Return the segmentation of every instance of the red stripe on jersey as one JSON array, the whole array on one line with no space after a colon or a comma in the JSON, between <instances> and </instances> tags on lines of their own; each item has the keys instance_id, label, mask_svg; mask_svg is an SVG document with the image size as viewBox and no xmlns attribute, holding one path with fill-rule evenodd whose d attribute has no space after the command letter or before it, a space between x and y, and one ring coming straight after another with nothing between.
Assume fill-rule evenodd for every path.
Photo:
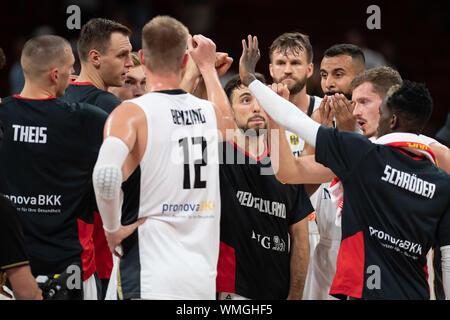
<instances>
[{"instance_id":1,"label":"red stripe on jersey","mask_svg":"<svg viewBox=\"0 0 450 320\"><path fill-rule=\"evenodd\" d=\"M86 280L91 277L94 273L96 269L95 259L94 246L92 235L94 227L94 225L86 223L79 219L77 219L78 225L78 234L80 243L83 248L83 253L82 251L81 257L83 269L83 280Z\"/></svg>"},{"instance_id":2,"label":"red stripe on jersey","mask_svg":"<svg viewBox=\"0 0 450 320\"><path fill-rule=\"evenodd\" d=\"M336 272L330 290L330 295L345 295L357 298L361 298L364 284L364 260L365 256L364 251L364 240L362 230L352 236L348 237L342 241L339 249L336 266Z\"/></svg>"},{"instance_id":3,"label":"red stripe on jersey","mask_svg":"<svg viewBox=\"0 0 450 320\"><path fill-rule=\"evenodd\" d=\"M235 249L222 242L220 242L219 255L218 265L217 269L216 288L216 292L222 292L235 293L236 268L236 264Z\"/></svg>"},{"instance_id":4,"label":"red stripe on jersey","mask_svg":"<svg viewBox=\"0 0 450 320\"><path fill-rule=\"evenodd\" d=\"M250 154L244 149L237 145L233 140L229 140L228 142L233 145L236 149L243 153L247 156L259 162L262 159L268 156L269 152L268 147L266 141L264 141L265 146L265 150L264 151L261 155L257 156L254 156Z\"/></svg>"},{"instance_id":5,"label":"red stripe on jersey","mask_svg":"<svg viewBox=\"0 0 450 320\"><path fill-rule=\"evenodd\" d=\"M94 218L93 241L95 249L95 258L96 266L98 274L101 279L109 279L112 271L113 265L113 261L112 254L110 250L106 239L100 214L98 212L94 212Z\"/></svg>"},{"instance_id":6,"label":"red stripe on jersey","mask_svg":"<svg viewBox=\"0 0 450 320\"><path fill-rule=\"evenodd\" d=\"M93 83L89 82L84 82L70 81L70 84L79 85L90 85L95 86Z\"/></svg>"},{"instance_id":7,"label":"red stripe on jersey","mask_svg":"<svg viewBox=\"0 0 450 320\"><path fill-rule=\"evenodd\" d=\"M31 98L20 96L21 95L14 94L13 97L15 98L27 100L43 100L54 99L57 97L53 95L43 98Z\"/></svg>"}]
</instances>

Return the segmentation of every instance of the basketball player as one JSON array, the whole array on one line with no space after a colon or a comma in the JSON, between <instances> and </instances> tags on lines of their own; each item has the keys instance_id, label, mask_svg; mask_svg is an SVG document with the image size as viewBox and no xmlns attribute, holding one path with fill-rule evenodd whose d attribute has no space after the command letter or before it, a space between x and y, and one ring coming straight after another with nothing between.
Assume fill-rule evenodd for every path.
<instances>
[{"instance_id":1,"label":"basketball player","mask_svg":"<svg viewBox=\"0 0 450 320\"><path fill-rule=\"evenodd\" d=\"M129 40L131 32L126 26L111 20L100 18L95 18L88 21L82 28L77 44L77 48L81 66L80 74L76 81L71 82L66 90L64 98L70 102L82 102L97 106L109 114L113 110L120 104L121 100L108 90L111 87L121 87L125 84L126 76L133 64L130 55L132 47ZM94 242L97 265L97 272L102 282L102 298L105 295L113 265L113 260L106 241L100 215L95 208L94 213ZM133 190L138 177L132 176L124 188ZM129 197L124 200L123 210L129 210Z\"/></svg>"},{"instance_id":2,"label":"basketball player","mask_svg":"<svg viewBox=\"0 0 450 320\"><path fill-rule=\"evenodd\" d=\"M97 106L105 111L109 114L117 106L122 102L115 95L107 91L109 87L121 87L125 82L127 73L133 65L130 55L132 47L129 40L131 32L126 26L110 20L101 18L95 18L90 20L82 27L77 46L81 67L80 74L75 82L71 82L65 93L65 100L76 102L86 102Z\"/></svg>"},{"instance_id":3,"label":"basketball player","mask_svg":"<svg viewBox=\"0 0 450 320\"><path fill-rule=\"evenodd\" d=\"M269 58L270 60L269 69L273 82L286 84L290 93L289 100L302 111L309 116L318 108L322 99L315 96L311 96L306 93L306 82L312 75L314 70L313 59L313 50L308 35L297 32L285 33L277 37L272 43L269 49ZM295 157L300 157L304 147L304 141L300 139L292 132L286 131L286 138ZM316 224L314 220L314 213L309 218L308 228L310 235L310 243L311 255L319 240L319 236ZM318 186L306 185L308 194L313 195ZM315 196L310 199L315 204Z\"/></svg>"},{"instance_id":4,"label":"basketball player","mask_svg":"<svg viewBox=\"0 0 450 320\"><path fill-rule=\"evenodd\" d=\"M242 85L238 74L225 84L225 91L230 100L237 128L233 137L229 141L221 143L220 150L223 151L220 168L221 198L220 249L217 282L218 299L301 299L309 260L309 242L306 216L313 212L308 196L302 185L283 185L274 178L266 143L267 116L247 87ZM263 75L257 74L257 78L264 82Z\"/></svg>"},{"instance_id":5,"label":"basketball player","mask_svg":"<svg viewBox=\"0 0 450 320\"><path fill-rule=\"evenodd\" d=\"M240 64L241 78L272 118L297 133L315 148L317 161L330 167L340 180L345 190L342 213L342 240L337 261L337 270L330 293L335 296L368 299L429 299L428 283L426 277L426 253L435 242L439 243L442 252L443 280L446 297L450 296L449 252L450 248L450 215L448 191L450 184L450 175L434 165L436 158L431 150L418 135L430 117L432 110L432 102L428 90L422 85L408 81L391 89L381 106L377 140L374 144L358 134L324 127L297 111L296 107L255 79L254 68L259 57L256 38L249 36L249 44L243 43L243 54Z\"/></svg>"},{"instance_id":6,"label":"basketball player","mask_svg":"<svg viewBox=\"0 0 450 320\"><path fill-rule=\"evenodd\" d=\"M219 243L220 202L217 152L218 134L217 127L223 131L234 126L228 100L220 84L215 68L215 43L199 34L190 38L187 28L177 20L167 16L158 16L146 24L142 31L143 48L140 52L140 59L145 66L149 93L123 103L111 113L105 126L104 139L93 175L96 196L110 250L121 257L119 267L118 295L120 299L214 299ZM197 98L179 89L188 54L193 58L203 76L211 103ZM139 171L140 188L137 196L139 201L135 211L124 211L120 216L121 194L120 184L135 170ZM115 251L119 243L124 252Z\"/></svg>"},{"instance_id":7,"label":"basketball player","mask_svg":"<svg viewBox=\"0 0 450 320\"><path fill-rule=\"evenodd\" d=\"M0 109L0 114L5 130L3 151L0 155L0 175L5 182L6 195L16 206L23 224L26 252L29 256L31 269L34 276L54 274L60 274L72 265L82 267L75 276L79 281L84 280L82 287L75 287L70 294L73 299L96 299L95 260L92 243L93 210L95 202L91 179L93 168L102 139L101 134L107 115L104 111L93 106L77 103L69 103L59 98L64 95L75 60L69 43L62 37L47 35L30 39L24 46L21 57L21 63L25 77L25 85L20 95L16 95L5 98Z\"/></svg>"},{"instance_id":8,"label":"basketball player","mask_svg":"<svg viewBox=\"0 0 450 320\"><path fill-rule=\"evenodd\" d=\"M133 67L126 73L126 78L122 87L109 87L108 91L112 93L118 97L122 101L134 98L143 95L146 91L146 81L144 67L141 65L138 54L137 52L131 52L130 56L133 63Z\"/></svg>"},{"instance_id":9,"label":"basketball player","mask_svg":"<svg viewBox=\"0 0 450 320\"><path fill-rule=\"evenodd\" d=\"M0 193L0 243L9 245L3 247L0 253L0 300L12 299L23 300L42 299L42 293L31 273L28 257L25 251L24 244L24 239L22 227L16 209L4 195ZM0 152L1 152L3 140L3 125L0 121ZM7 278L12 289L12 292L4 287ZM3 66L2 60L0 61L0 70ZM0 47L0 60L2 51Z\"/></svg>"}]
</instances>

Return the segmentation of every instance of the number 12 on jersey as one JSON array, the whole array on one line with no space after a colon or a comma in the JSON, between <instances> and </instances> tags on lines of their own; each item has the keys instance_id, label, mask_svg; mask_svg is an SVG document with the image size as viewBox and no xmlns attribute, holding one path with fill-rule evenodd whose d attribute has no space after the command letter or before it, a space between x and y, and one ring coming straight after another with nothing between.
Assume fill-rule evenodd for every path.
<instances>
[{"instance_id":1,"label":"number 12 on jersey","mask_svg":"<svg viewBox=\"0 0 450 320\"><path fill-rule=\"evenodd\" d=\"M201 168L207 165L206 159L207 157L207 144L206 139L202 136L198 137L186 137L179 140L179 145L183 150L184 164L184 168L183 189L191 189L206 188L206 181L201 181ZM194 183L192 188L191 186L190 171L191 167L190 158L190 153L194 153L194 145L201 145L201 157L195 157L195 160L193 161L194 171Z\"/></svg>"}]
</instances>

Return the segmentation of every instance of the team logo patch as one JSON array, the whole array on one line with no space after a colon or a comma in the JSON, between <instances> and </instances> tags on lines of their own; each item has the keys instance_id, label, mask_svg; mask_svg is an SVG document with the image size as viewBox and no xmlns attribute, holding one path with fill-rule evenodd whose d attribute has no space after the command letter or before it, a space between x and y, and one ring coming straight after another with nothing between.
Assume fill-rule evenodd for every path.
<instances>
[{"instance_id":1,"label":"team logo patch","mask_svg":"<svg viewBox=\"0 0 450 320\"><path fill-rule=\"evenodd\" d=\"M299 143L299 139L297 135L291 135L290 138L290 143L293 145L298 145Z\"/></svg>"}]
</instances>

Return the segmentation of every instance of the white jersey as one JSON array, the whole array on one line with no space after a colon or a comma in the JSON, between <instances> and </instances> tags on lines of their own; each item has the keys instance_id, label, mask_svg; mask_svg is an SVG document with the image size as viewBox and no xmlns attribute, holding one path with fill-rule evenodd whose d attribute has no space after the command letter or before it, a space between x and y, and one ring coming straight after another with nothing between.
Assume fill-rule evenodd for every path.
<instances>
[{"instance_id":1,"label":"white jersey","mask_svg":"<svg viewBox=\"0 0 450 320\"><path fill-rule=\"evenodd\" d=\"M139 227L136 233L122 242L124 253L118 268L118 298L130 299L215 299L215 286L219 246L220 199L217 122L214 110L210 102L195 97L181 90L167 90L149 93L129 101L139 106L144 112L147 120L148 130L147 146L139 166L139 197L137 210L125 210L130 223L138 218L147 217L146 222Z\"/></svg>"},{"instance_id":2,"label":"white jersey","mask_svg":"<svg viewBox=\"0 0 450 320\"><path fill-rule=\"evenodd\" d=\"M336 299L328 294L336 271L336 264L341 238L341 228L336 226L335 222L337 209L335 205L332 201L328 190L331 183L323 183L316 192L317 197L316 210L316 217L318 232L320 235L320 239L311 258L306 278L303 299L308 300L332 300Z\"/></svg>"},{"instance_id":3,"label":"white jersey","mask_svg":"<svg viewBox=\"0 0 450 320\"><path fill-rule=\"evenodd\" d=\"M286 130L285 133L291 149L295 157L299 157L303 151L305 142L296 135L296 134ZM319 236L316 224L313 220L309 220L308 224L310 248L311 255L313 253L315 246L318 242ZM319 108L322 98L315 96L310 96L310 104L307 113L310 117L313 112ZM314 208L316 203L315 198L316 192L309 198Z\"/></svg>"}]
</instances>

